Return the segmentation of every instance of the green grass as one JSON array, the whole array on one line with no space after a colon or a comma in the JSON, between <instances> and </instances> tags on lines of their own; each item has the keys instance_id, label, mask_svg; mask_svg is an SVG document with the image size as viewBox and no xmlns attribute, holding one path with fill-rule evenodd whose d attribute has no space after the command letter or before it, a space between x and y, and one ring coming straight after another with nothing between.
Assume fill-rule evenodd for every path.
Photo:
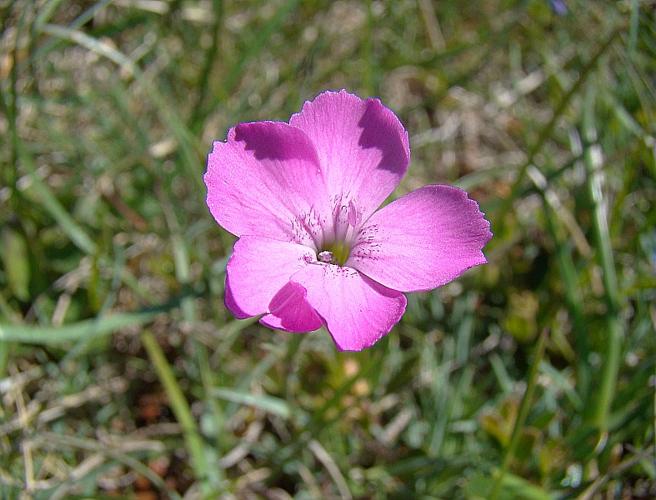
<instances>
[{"instance_id":1,"label":"green grass","mask_svg":"<svg viewBox=\"0 0 656 500\"><path fill-rule=\"evenodd\" d=\"M569 13L559 18L542 0L338 2L285 0L236 2L19 0L0 5L0 498L100 498L111 495L139 498L290 498L647 498L656 496L655 436L656 308L656 19L651 1L568 1ZM436 291L409 296L406 316L384 340L363 353L338 353L325 331L305 336L288 335L232 318L223 305L225 263L234 240L212 220L204 204L203 165L212 140L223 139L228 127L243 120L284 119L323 89L340 88L379 97L398 114L410 133L413 164L395 196L427 183L451 183L464 187L482 204L495 235L486 249L489 264Z\"/></svg>"}]
</instances>

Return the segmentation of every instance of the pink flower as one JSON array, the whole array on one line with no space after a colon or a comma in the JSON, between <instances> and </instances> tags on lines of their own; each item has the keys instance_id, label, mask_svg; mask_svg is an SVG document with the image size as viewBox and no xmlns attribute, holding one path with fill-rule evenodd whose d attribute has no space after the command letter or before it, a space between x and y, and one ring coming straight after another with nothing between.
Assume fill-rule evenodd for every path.
<instances>
[{"instance_id":1,"label":"pink flower","mask_svg":"<svg viewBox=\"0 0 656 500\"><path fill-rule=\"evenodd\" d=\"M492 236L488 224L475 201L459 188L441 185L427 185L379 209L406 172L410 157L408 135L398 118L377 99L363 99L343 91L322 93L290 118L289 123L268 121L240 124L229 130L226 142L215 142L208 157L205 177L208 209L219 224L239 238L227 266L225 305L238 319L261 315L260 323L270 327L300 333L326 327L340 350L358 351L373 345L401 319L407 303L404 292L426 291L448 283L473 266L487 263L482 249Z\"/></svg>"}]
</instances>

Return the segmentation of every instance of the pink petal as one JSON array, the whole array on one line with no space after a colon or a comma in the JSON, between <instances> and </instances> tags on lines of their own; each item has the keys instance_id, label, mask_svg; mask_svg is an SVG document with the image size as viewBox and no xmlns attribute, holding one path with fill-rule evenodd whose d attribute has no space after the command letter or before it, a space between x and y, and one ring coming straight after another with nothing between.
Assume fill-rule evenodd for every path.
<instances>
[{"instance_id":1,"label":"pink petal","mask_svg":"<svg viewBox=\"0 0 656 500\"><path fill-rule=\"evenodd\" d=\"M225 286L224 303L227 309L238 319L246 319L252 316L245 312L239 307L235 301L230 283L228 276L226 276Z\"/></svg>"},{"instance_id":2,"label":"pink petal","mask_svg":"<svg viewBox=\"0 0 656 500\"><path fill-rule=\"evenodd\" d=\"M312 143L301 130L280 122L258 122L241 124L229 131L227 142L215 142L207 160L207 169L204 178L208 190L207 203L212 214L219 224L237 236L254 235L313 245L319 230L317 213L329 213L328 198L317 154Z\"/></svg>"},{"instance_id":3,"label":"pink petal","mask_svg":"<svg viewBox=\"0 0 656 500\"><path fill-rule=\"evenodd\" d=\"M404 292L429 290L450 282L471 267L486 263L482 249L492 236L489 223L480 211L477 203L467 197L467 193L455 187L440 185L429 185L421 188L404 196L375 213L364 225L352 250L347 264L387 287Z\"/></svg>"},{"instance_id":4,"label":"pink petal","mask_svg":"<svg viewBox=\"0 0 656 500\"><path fill-rule=\"evenodd\" d=\"M310 264L292 276L292 282L303 286L307 291L307 300L322 318L338 348L345 351L359 351L372 345L389 332L404 313L407 301L403 294L386 288L374 282L353 269L325 264Z\"/></svg>"},{"instance_id":5,"label":"pink petal","mask_svg":"<svg viewBox=\"0 0 656 500\"><path fill-rule=\"evenodd\" d=\"M304 131L315 146L326 180L328 190L333 202L347 206L354 198L363 218L368 217L396 187L405 173L410 159L408 135L397 117L377 99L364 100L343 90L339 92L328 91L305 103L300 113L293 115L290 120L291 125Z\"/></svg>"},{"instance_id":6,"label":"pink petal","mask_svg":"<svg viewBox=\"0 0 656 500\"><path fill-rule=\"evenodd\" d=\"M283 242L267 238L252 236L243 236L235 243L233 253L227 264L225 306L238 318L250 317L270 312L270 305L272 301L283 287L288 284L291 276L304 267L311 261L316 261L314 253L311 249L294 243Z\"/></svg>"},{"instance_id":7,"label":"pink petal","mask_svg":"<svg viewBox=\"0 0 656 500\"><path fill-rule=\"evenodd\" d=\"M291 332L302 333L316 330L322 326L322 321L310 304L306 300L306 289L297 283L289 282L273 297L269 306L270 314L264 316L260 321L263 324L270 327L280 329Z\"/></svg>"}]
</instances>

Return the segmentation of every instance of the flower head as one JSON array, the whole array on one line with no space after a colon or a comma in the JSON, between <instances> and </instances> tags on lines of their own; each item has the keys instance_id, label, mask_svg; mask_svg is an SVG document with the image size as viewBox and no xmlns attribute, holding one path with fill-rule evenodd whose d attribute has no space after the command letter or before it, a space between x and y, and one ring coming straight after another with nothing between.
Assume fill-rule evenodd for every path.
<instances>
[{"instance_id":1,"label":"flower head","mask_svg":"<svg viewBox=\"0 0 656 500\"><path fill-rule=\"evenodd\" d=\"M398 118L377 99L362 99L345 91L326 91L310 101L286 123L269 121L240 124L229 130L226 142L215 142L208 157L205 177L208 208L218 223L239 238L227 266L225 304L238 319L261 315L260 322L270 327L300 333L326 327L340 350L363 350L387 334L403 315L406 305L405 292L426 291L448 283L468 269L487 262L481 250L491 237L489 225L475 202L458 188L442 185L427 185L379 208L405 175L410 158L408 135Z\"/></svg>"}]
</instances>

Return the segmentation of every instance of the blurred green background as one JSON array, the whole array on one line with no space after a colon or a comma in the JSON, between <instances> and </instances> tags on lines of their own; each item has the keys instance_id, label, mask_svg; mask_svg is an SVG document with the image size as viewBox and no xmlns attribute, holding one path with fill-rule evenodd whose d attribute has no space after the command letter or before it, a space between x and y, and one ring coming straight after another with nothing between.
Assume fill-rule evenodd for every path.
<instances>
[{"instance_id":1,"label":"blurred green background","mask_svg":"<svg viewBox=\"0 0 656 500\"><path fill-rule=\"evenodd\" d=\"M0 9L0 498L363 498L652 498L656 496L654 451L656 280L656 13L654 1L427 0L368 1L1 0ZM216 225L204 205L203 165L212 140L224 138L228 127L241 121L288 118L307 99L330 87L378 97L401 117L411 137L412 166L395 196L428 183L453 183L468 190L486 212L495 235L485 250L490 263L431 293L411 295L404 319L382 342L362 353L338 353L325 330L305 336L285 334L232 318L223 306L224 272L233 239Z\"/></svg>"}]
</instances>

